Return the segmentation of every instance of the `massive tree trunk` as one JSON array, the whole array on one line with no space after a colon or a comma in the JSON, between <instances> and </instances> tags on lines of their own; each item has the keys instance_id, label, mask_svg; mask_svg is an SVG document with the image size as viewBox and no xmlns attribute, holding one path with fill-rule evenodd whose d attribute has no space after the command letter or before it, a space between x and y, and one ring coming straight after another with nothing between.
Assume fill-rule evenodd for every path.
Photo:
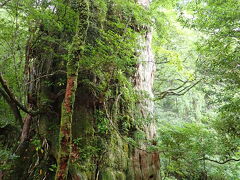
<instances>
[{"instance_id":1,"label":"massive tree trunk","mask_svg":"<svg viewBox=\"0 0 240 180\"><path fill-rule=\"evenodd\" d=\"M79 23L75 34L72 32L62 32L54 31L42 28L39 36L36 40L36 44L30 54L31 61L34 61L34 67L41 77L39 79L37 91L37 106L45 108L45 112L39 114L34 122L34 128L36 136L32 135L32 141L36 138L35 143L39 138L42 143L36 149L34 158L28 160L29 168L24 174L30 175L35 174L38 179L54 179L95 180L144 180L151 179L156 180L160 179L159 174L159 158L158 153L150 152L146 151L147 145L140 141L138 148L126 139L129 137L134 138L137 130L137 125L131 122L129 123L131 127L124 133L121 128L124 120L134 121L135 112L126 118L118 117L125 114L116 114L119 112L124 113L127 108L122 93L118 78L113 78L118 68L115 62L109 65L105 61L106 67L100 70L113 72L107 72L110 79L106 81L107 88L112 85L112 95L109 99L104 101L104 92L99 92L94 89L102 79L100 75L97 79L94 74L79 63L84 44L88 21L87 13L88 9L84 4L87 1L70 1L77 2L68 7L78 13ZM130 81L138 92L148 94L136 106L141 115L140 119L149 119L148 123L143 129L146 134L146 140L154 143L156 130L153 121L154 105L152 100L153 96L152 91L155 67L153 54L151 49L152 33L151 27L143 27L145 34L142 34L138 41L140 54L134 79ZM106 12L109 19L113 18L113 12L117 16L121 16L119 19L114 19L101 30L96 30L94 26L89 31L86 42L92 48L92 41L98 46L94 38L105 39L111 43L112 34L118 34L114 38L120 37L127 38L123 35L128 27L133 31L138 31L135 27L135 21L132 22L132 26L128 25L121 30L121 26L113 26L118 30L110 29L112 25L121 20L126 23L122 17L112 4L107 4L110 8ZM105 27L111 36L103 37L98 38ZM139 0L138 3L147 8L150 2L149 1ZM66 42L72 45L69 52L61 46ZM52 36L58 40L60 39L60 43L56 43L48 40L48 36ZM99 132L104 124L105 126L105 133ZM118 52L118 58L122 58L122 52ZM67 65L64 59L68 53ZM122 39L113 43L122 43ZM129 66L123 68L133 68L131 63ZM53 168L57 164L58 166L57 170ZM67 71L67 76L63 72ZM120 68L119 72L123 74ZM79 2L80 6L76 6Z\"/></svg>"},{"instance_id":2,"label":"massive tree trunk","mask_svg":"<svg viewBox=\"0 0 240 180\"><path fill-rule=\"evenodd\" d=\"M147 124L145 124L144 130L146 134L146 137L148 141L152 142L152 145L155 145L156 129L156 125L153 118L154 111L153 94L153 89L155 66L155 62L154 57L151 46L152 42L152 31L153 31L151 27L146 27L147 31L143 36L141 36L139 41L140 45L140 51L141 53L139 59L139 63L137 69L136 80L135 78L136 85L135 85L138 90L143 92L145 96L139 104L140 111L143 119L148 119ZM147 152L145 143L141 143L141 149L134 149L133 157L133 161L135 174L135 179L143 180L148 179L153 179L155 180L160 179L160 163L159 156L158 152ZM138 3L147 8L151 2L148 0L138 0Z\"/></svg>"}]
</instances>

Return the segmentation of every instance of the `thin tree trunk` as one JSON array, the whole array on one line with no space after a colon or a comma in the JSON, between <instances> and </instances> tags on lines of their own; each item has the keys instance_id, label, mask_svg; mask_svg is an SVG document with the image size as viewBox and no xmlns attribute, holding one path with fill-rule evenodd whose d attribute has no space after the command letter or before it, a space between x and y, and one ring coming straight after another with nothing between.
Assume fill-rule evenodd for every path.
<instances>
[{"instance_id":1,"label":"thin tree trunk","mask_svg":"<svg viewBox=\"0 0 240 180\"><path fill-rule=\"evenodd\" d=\"M75 74L69 75L67 81L67 85L64 102L62 106L61 121L59 139L59 144L58 163L58 167L56 175L56 179L65 179L67 178L68 170L68 166L71 152L72 136L72 127L71 129L72 124L73 104L74 106L76 87L77 89L77 79L78 77L77 72L79 64L80 63L76 62L76 70L72 69L77 73Z\"/></svg>"},{"instance_id":2,"label":"thin tree trunk","mask_svg":"<svg viewBox=\"0 0 240 180\"><path fill-rule=\"evenodd\" d=\"M80 56L83 50L85 42L86 35L88 27L88 16L89 11L88 4L87 0L81 0L74 4L74 8L78 14L78 20L76 28L76 33L73 38L71 46L69 52L67 68L67 84L64 101L62 105L61 122L60 126L59 139L59 150L57 162L58 164L57 170L55 178L57 180L63 180L67 179L69 164L72 148L72 123L73 109L75 100L75 96L77 87L78 73Z\"/></svg>"}]
</instances>

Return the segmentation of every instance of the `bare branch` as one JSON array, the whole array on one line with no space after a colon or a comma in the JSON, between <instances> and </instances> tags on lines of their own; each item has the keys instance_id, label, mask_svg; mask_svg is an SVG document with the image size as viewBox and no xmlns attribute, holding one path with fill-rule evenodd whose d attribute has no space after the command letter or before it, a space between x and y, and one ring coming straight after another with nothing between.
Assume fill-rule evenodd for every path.
<instances>
[{"instance_id":1,"label":"bare branch","mask_svg":"<svg viewBox=\"0 0 240 180\"><path fill-rule=\"evenodd\" d=\"M240 159L236 159L234 158L228 159L224 161L219 161L211 159L204 157L206 158L198 159L201 160L205 160L220 164L223 164L233 161L237 162L240 161Z\"/></svg>"},{"instance_id":2,"label":"bare branch","mask_svg":"<svg viewBox=\"0 0 240 180\"><path fill-rule=\"evenodd\" d=\"M178 90L186 85L189 81L187 80L188 81L184 81L183 84L176 88L169 89L167 90L168 92L173 91L174 91Z\"/></svg>"},{"instance_id":3,"label":"bare branch","mask_svg":"<svg viewBox=\"0 0 240 180\"><path fill-rule=\"evenodd\" d=\"M173 94L176 95L183 95L187 92L198 84L201 80L198 80L198 81L191 85L187 87L186 87L178 92L179 93Z\"/></svg>"},{"instance_id":4,"label":"bare branch","mask_svg":"<svg viewBox=\"0 0 240 180\"><path fill-rule=\"evenodd\" d=\"M169 89L163 92L161 92L158 94L157 95L157 99L162 99L166 97L167 96L173 95L178 96L184 95L186 93L191 89L197 85L202 79L201 79L196 82L194 84L185 86L189 81L183 81L182 80L183 84L176 88Z\"/></svg>"}]
</instances>

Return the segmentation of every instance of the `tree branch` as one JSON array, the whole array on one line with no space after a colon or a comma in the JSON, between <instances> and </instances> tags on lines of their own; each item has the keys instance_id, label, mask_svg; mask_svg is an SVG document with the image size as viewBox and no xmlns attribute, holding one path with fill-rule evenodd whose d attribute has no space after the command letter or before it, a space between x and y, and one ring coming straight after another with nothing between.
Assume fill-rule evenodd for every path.
<instances>
[{"instance_id":1,"label":"tree branch","mask_svg":"<svg viewBox=\"0 0 240 180\"><path fill-rule=\"evenodd\" d=\"M177 96L182 95L183 95L191 89L198 84L201 80L200 80L195 83L191 85L186 87L178 92L172 95L179 95Z\"/></svg>"},{"instance_id":2,"label":"tree branch","mask_svg":"<svg viewBox=\"0 0 240 180\"><path fill-rule=\"evenodd\" d=\"M211 159L204 157L206 158L198 159L201 160L205 160L220 164L223 164L233 161L237 162L240 161L240 159L236 159L234 158L228 159L224 161L219 161Z\"/></svg>"},{"instance_id":3,"label":"tree branch","mask_svg":"<svg viewBox=\"0 0 240 180\"><path fill-rule=\"evenodd\" d=\"M168 92L173 91L174 91L178 90L186 85L189 81L187 80L188 81L184 81L183 84L176 88L169 89L167 90Z\"/></svg>"},{"instance_id":4,"label":"tree branch","mask_svg":"<svg viewBox=\"0 0 240 180\"><path fill-rule=\"evenodd\" d=\"M5 91L0 88L0 95L3 97L10 107L14 115L16 120L19 121L19 122L22 127L23 123L22 118L18 108L16 104L11 100Z\"/></svg>"},{"instance_id":5,"label":"tree branch","mask_svg":"<svg viewBox=\"0 0 240 180\"><path fill-rule=\"evenodd\" d=\"M40 112L30 110L25 107L24 105L19 102L11 90L8 86L6 80L5 81L2 75L2 73L0 73L0 83L5 91L6 93L9 97L16 105L17 106L23 111L31 115L35 115L39 113Z\"/></svg>"},{"instance_id":6,"label":"tree branch","mask_svg":"<svg viewBox=\"0 0 240 180\"><path fill-rule=\"evenodd\" d=\"M203 79L201 79L199 80L193 84L191 85L187 85L189 86L183 87L190 81L186 80L188 81L183 81L182 80L183 84L176 88L169 89L163 92L160 92L158 96L157 94L158 98L158 99L162 99L166 97L167 96L173 95L178 96L184 95L186 93L200 82Z\"/></svg>"}]
</instances>

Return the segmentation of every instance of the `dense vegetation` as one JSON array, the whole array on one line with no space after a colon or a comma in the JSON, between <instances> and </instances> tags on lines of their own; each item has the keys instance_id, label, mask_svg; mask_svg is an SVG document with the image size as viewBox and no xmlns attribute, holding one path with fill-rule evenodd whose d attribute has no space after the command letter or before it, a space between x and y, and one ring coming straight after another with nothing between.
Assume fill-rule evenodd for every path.
<instances>
[{"instance_id":1,"label":"dense vegetation","mask_svg":"<svg viewBox=\"0 0 240 180\"><path fill-rule=\"evenodd\" d=\"M159 93L161 98L164 95L173 95L161 100L157 111L161 125L159 127L159 132L160 148L163 152L162 164L164 168L162 171L165 177L171 177L189 179L237 179L240 177L239 170L239 131L239 114L240 105L239 98L239 75L240 71L239 64L240 61L239 56L239 1L221 1L204 0L200 1L181 2L176 12L179 23L170 16L170 23L173 27L169 32L171 36L164 47L168 50L167 54L173 54L176 59L174 65L168 55L167 64L158 66L163 70L159 70L160 88L165 88ZM199 83L186 93L184 88L189 86L189 81L195 86L194 80Z\"/></svg>"},{"instance_id":2,"label":"dense vegetation","mask_svg":"<svg viewBox=\"0 0 240 180\"><path fill-rule=\"evenodd\" d=\"M239 46L240 29L240 2L236 0L211 0L167 1L153 0L148 7L142 1L126 0L49 0L0 0L0 179L100 179L104 180L113 179L156 179L210 179L237 180L240 176L240 56ZM154 98L149 93L138 87L140 79L139 68L151 62L144 60L144 40L151 42L156 66L154 84ZM157 136L148 137L148 130L153 124L157 130ZM147 108L153 100L155 105L154 112ZM148 162L154 166L144 167ZM146 70L142 73L153 73ZM136 165L137 157L140 164Z\"/></svg>"}]
</instances>

